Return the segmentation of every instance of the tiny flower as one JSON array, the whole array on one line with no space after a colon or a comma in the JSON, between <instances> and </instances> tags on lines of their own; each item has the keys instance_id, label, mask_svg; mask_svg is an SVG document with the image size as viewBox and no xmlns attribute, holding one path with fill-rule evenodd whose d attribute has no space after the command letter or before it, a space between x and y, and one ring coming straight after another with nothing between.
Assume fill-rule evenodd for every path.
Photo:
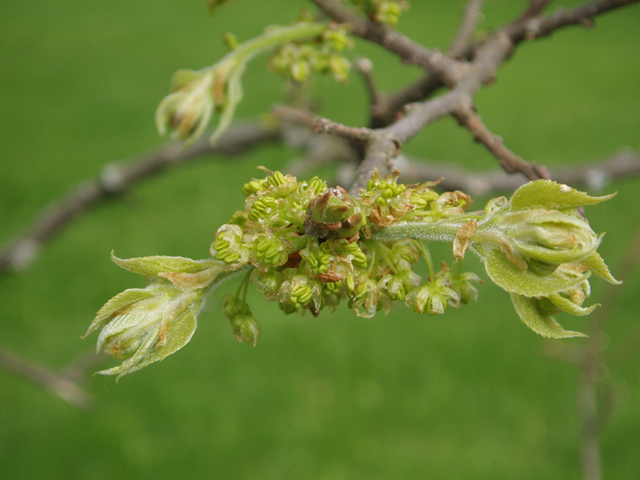
<instances>
[{"instance_id":1,"label":"tiny flower","mask_svg":"<svg viewBox=\"0 0 640 480\"><path fill-rule=\"evenodd\" d=\"M249 261L250 251L243 242L244 233L240 226L231 224L226 224L219 228L216 234L217 240L211 245L211 254L218 259L223 261L228 264L234 264L240 266L245 264Z\"/></svg>"},{"instance_id":2,"label":"tiny flower","mask_svg":"<svg viewBox=\"0 0 640 480\"><path fill-rule=\"evenodd\" d=\"M322 284L317 280L308 278L307 276L296 274L289 279L285 279L282 283L279 294L280 302L292 305L296 310L302 307L309 305L317 312L321 307L322 291Z\"/></svg>"},{"instance_id":3,"label":"tiny flower","mask_svg":"<svg viewBox=\"0 0 640 480\"><path fill-rule=\"evenodd\" d=\"M407 295L405 301L406 305L412 307L416 313L428 313L429 315L444 314L448 304L456 306L460 303L460 295L451 288L447 286L447 282L445 276L438 276L434 282L426 282L413 290Z\"/></svg>"},{"instance_id":4,"label":"tiny flower","mask_svg":"<svg viewBox=\"0 0 640 480\"><path fill-rule=\"evenodd\" d=\"M447 269L443 271L452 289L459 295L461 303L468 304L471 299L477 302L478 291L472 282L483 283L483 281L477 274L470 272L463 272L459 269L451 270Z\"/></svg>"},{"instance_id":5,"label":"tiny flower","mask_svg":"<svg viewBox=\"0 0 640 480\"><path fill-rule=\"evenodd\" d=\"M277 295L280 289L283 280L283 276L281 272L275 269L271 269L266 272L262 272L256 268L251 274L251 280L256 286L261 294L267 297L273 297Z\"/></svg>"},{"instance_id":6,"label":"tiny flower","mask_svg":"<svg viewBox=\"0 0 640 480\"><path fill-rule=\"evenodd\" d=\"M367 278L365 274L360 277L358 277L355 289L351 295L351 299L349 305L358 316L366 318L372 318L375 314L378 308L378 295L379 295L377 283L374 279Z\"/></svg>"},{"instance_id":7,"label":"tiny flower","mask_svg":"<svg viewBox=\"0 0 640 480\"><path fill-rule=\"evenodd\" d=\"M251 263L262 271L266 271L270 269L287 263L291 247L289 242L278 238L273 234L266 233L259 236L252 250L251 257Z\"/></svg>"},{"instance_id":8,"label":"tiny flower","mask_svg":"<svg viewBox=\"0 0 640 480\"><path fill-rule=\"evenodd\" d=\"M383 179L377 171L373 171L372 179L367 183L367 190L361 192L363 210L369 221L378 226L387 226L405 217L415 207L410 201L414 191L407 189L406 185L395 183L400 173L397 169L395 169Z\"/></svg>"}]
</instances>

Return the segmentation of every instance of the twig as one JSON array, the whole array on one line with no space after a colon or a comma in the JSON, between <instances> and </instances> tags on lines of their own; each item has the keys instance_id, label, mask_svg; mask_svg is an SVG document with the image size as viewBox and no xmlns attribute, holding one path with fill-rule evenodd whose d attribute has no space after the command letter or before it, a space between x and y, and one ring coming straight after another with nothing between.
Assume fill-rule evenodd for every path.
<instances>
[{"instance_id":1,"label":"twig","mask_svg":"<svg viewBox=\"0 0 640 480\"><path fill-rule=\"evenodd\" d=\"M435 73L448 85L454 85L467 69L465 63L448 57L437 50L429 49L411 40L393 29L358 16L337 0L313 0L324 12L339 23L349 23L352 27L352 33L365 39L379 44L388 50L398 55L405 63L418 65Z\"/></svg>"},{"instance_id":2,"label":"twig","mask_svg":"<svg viewBox=\"0 0 640 480\"><path fill-rule=\"evenodd\" d=\"M560 28L571 25L592 26L592 18L597 15L604 13L610 10L636 3L640 0L597 0L579 6L569 10L560 9L554 13L547 16L539 16L530 18L516 22L503 30L506 35L515 43L545 36Z\"/></svg>"},{"instance_id":3,"label":"twig","mask_svg":"<svg viewBox=\"0 0 640 480\"><path fill-rule=\"evenodd\" d=\"M547 5L554 0L530 0L530 5L523 13L517 21L522 21L538 15L545 9Z\"/></svg>"},{"instance_id":4,"label":"twig","mask_svg":"<svg viewBox=\"0 0 640 480\"><path fill-rule=\"evenodd\" d=\"M83 390L79 383L86 375L86 372L96 364L105 358L91 353L91 358L85 354L79 357L60 373L44 366L25 359L16 354L0 348L0 365L6 370L20 378L28 380L36 385L52 392L73 406L85 409L90 408L93 402L89 394Z\"/></svg>"},{"instance_id":5,"label":"twig","mask_svg":"<svg viewBox=\"0 0 640 480\"><path fill-rule=\"evenodd\" d=\"M484 0L469 0L464 12L462 24L448 51L448 55L453 58L461 58L465 52L470 39L474 32L479 18Z\"/></svg>"},{"instance_id":6,"label":"twig","mask_svg":"<svg viewBox=\"0 0 640 480\"><path fill-rule=\"evenodd\" d=\"M172 143L154 152L122 162L108 164L98 178L80 184L60 200L45 209L27 231L19 236L6 242L0 250L0 275L10 270L25 270L37 256L40 246L52 237L77 216L104 200L123 194L139 182L162 172L171 166L185 163L208 154L217 153L229 155L238 155L263 142L273 140L279 137L279 132L256 122L236 125L231 128L219 139L215 148L211 147L208 138L203 138L185 149L179 142Z\"/></svg>"},{"instance_id":7,"label":"twig","mask_svg":"<svg viewBox=\"0 0 640 480\"><path fill-rule=\"evenodd\" d=\"M364 80L364 83L369 96L370 105L374 108L381 100L381 93L377 87L373 73L373 64L369 58L360 57L355 60L354 65Z\"/></svg>"},{"instance_id":8,"label":"twig","mask_svg":"<svg viewBox=\"0 0 640 480\"><path fill-rule=\"evenodd\" d=\"M371 129L363 127L351 127L333 121L329 119L317 116L307 110L294 108L282 105L276 105L272 107L272 112L282 119L295 122L314 130L315 132L323 134L329 134L349 140L361 142L370 140L374 134Z\"/></svg>"},{"instance_id":9,"label":"twig","mask_svg":"<svg viewBox=\"0 0 640 480\"><path fill-rule=\"evenodd\" d=\"M509 174L520 172L530 180L534 180L542 178L549 178L549 173L545 167L526 161L504 146L502 139L498 136L492 133L483 123L481 117L470 108L465 106L453 113L454 117L458 120L460 124L466 126L473 135L477 142L481 142L499 160L502 167Z\"/></svg>"},{"instance_id":10,"label":"twig","mask_svg":"<svg viewBox=\"0 0 640 480\"><path fill-rule=\"evenodd\" d=\"M446 190L461 190L474 196L491 195L500 192L513 191L526 182L522 177L509 175L505 171L480 172L452 166L451 163L438 164L399 157L394 164L402 173L402 181L406 183L416 183L444 178L439 186ZM606 159L585 163L581 163L579 167L571 167L556 169L550 169L550 177L558 182L573 186L586 185L589 190L599 192L611 181L635 178L640 175L640 155L630 151L622 151Z\"/></svg>"}]
</instances>

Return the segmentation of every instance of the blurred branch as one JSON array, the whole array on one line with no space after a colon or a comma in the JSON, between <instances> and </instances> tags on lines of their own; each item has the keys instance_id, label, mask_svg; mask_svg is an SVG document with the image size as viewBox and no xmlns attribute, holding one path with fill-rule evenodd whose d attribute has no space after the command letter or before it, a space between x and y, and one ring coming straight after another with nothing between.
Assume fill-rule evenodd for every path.
<instances>
[{"instance_id":1,"label":"blurred branch","mask_svg":"<svg viewBox=\"0 0 640 480\"><path fill-rule=\"evenodd\" d=\"M96 364L104 360L104 356L96 355L92 352L84 354L75 359L61 372L57 372L45 366L23 358L16 354L0 348L0 366L21 379L25 379L44 389L52 392L73 406L85 409L90 408L93 402L89 394L81 387L80 383L85 377L88 371Z\"/></svg>"},{"instance_id":2,"label":"blurred branch","mask_svg":"<svg viewBox=\"0 0 640 480\"><path fill-rule=\"evenodd\" d=\"M459 58L463 56L467 48L469 41L473 34L481 14L481 10L484 0L469 0L463 16L463 20L458 32L451 45L448 54L451 58Z\"/></svg>"},{"instance_id":3,"label":"blurred branch","mask_svg":"<svg viewBox=\"0 0 640 480\"><path fill-rule=\"evenodd\" d=\"M549 174L546 168L526 161L504 146L502 139L498 136L492 133L484 124L480 116L474 112L472 108L466 106L454 112L453 116L458 120L460 124L466 126L473 135L476 141L483 143L486 147L499 161L504 171L510 174L518 172L522 173L530 180L536 180L542 178L549 179Z\"/></svg>"},{"instance_id":4,"label":"blurred branch","mask_svg":"<svg viewBox=\"0 0 640 480\"><path fill-rule=\"evenodd\" d=\"M536 16L522 19L505 28L504 31L514 43L518 43L522 41L547 36L557 29L573 25L579 25L589 27L593 25L592 18L608 11L635 3L640 0L596 0L598 1L589 2L572 9L558 9L555 13L545 16Z\"/></svg>"},{"instance_id":5,"label":"blurred branch","mask_svg":"<svg viewBox=\"0 0 640 480\"><path fill-rule=\"evenodd\" d=\"M347 23L351 25L353 34L378 44L390 51L397 54L406 64L415 64L435 73L447 84L452 85L456 83L467 69L465 63L448 57L437 50L429 49L413 41L391 28L358 16L338 0L313 0L319 8L336 21L340 23Z\"/></svg>"},{"instance_id":6,"label":"blurred branch","mask_svg":"<svg viewBox=\"0 0 640 480\"><path fill-rule=\"evenodd\" d=\"M172 166L183 164L209 154L219 153L231 156L241 154L262 143L280 138L280 132L272 128L268 128L257 122L234 125L219 139L215 147L211 147L208 137L204 137L185 149L180 142L171 143L154 152L124 161L107 164L98 178L82 183L74 188L64 197L46 208L23 234L6 242L0 249L0 275L10 270L25 270L37 256L40 246L61 230L77 216L103 201L124 194L139 182L157 175Z\"/></svg>"},{"instance_id":7,"label":"blurred branch","mask_svg":"<svg viewBox=\"0 0 640 480\"><path fill-rule=\"evenodd\" d=\"M552 15L530 17L543 9L546 3L534 1L518 20L499 31L478 47L472 63L456 61L434 50L430 50L412 41L390 28L360 17L336 0L313 0L321 9L335 20L342 23L350 23L354 34L379 44L400 56L403 61L420 65L434 73L439 81L451 87L450 91L438 97L410 105L405 111L405 116L386 127L373 129L360 136L360 141L369 138L364 150L364 157L356 176L356 182L350 190L356 193L366 182L368 173L377 168L383 176L392 164L392 158L382 158L386 155L399 154L401 145L411 139L429 124L445 116L452 114L468 127L477 139L483 142L509 172L520 172L530 179L547 177L545 169L525 161L504 147L498 137L489 131L472 109L473 97L483 85L492 82L498 69L512 53L516 45L523 40L544 36L561 27L577 24L587 25L592 17L612 9L637 2L639 0L597 0L569 10L560 10ZM353 128L327 121L324 126L325 131L346 132L355 137ZM378 120L372 118L372 124L383 124L393 112L378 112ZM423 83L412 85L411 95L417 93L414 87L424 87Z\"/></svg>"},{"instance_id":8,"label":"blurred branch","mask_svg":"<svg viewBox=\"0 0 640 480\"><path fill-rule=\"evenodd\" d=\"M373 109L381 100L381 93L377 87L373 73L373 64L369 58L360 57L355 60L354 65L364 80L365 85L371 106Z\"/></svg>"},{"instance_id":9,"label":"blurred branch","mask_svg":"<svg viewBox=\"0 0 640 480\"><path fill-rule=\"evenodd\" d=\"M479 172L453 166L449 163L445 164L437 164L400 157L396 162L396 167L402 171L402 178L405 183L418 183L445 177L439 185L446 190L461 190L474 196L487 195L514 190L526 182L522 177L509 175L503 171ZM571 167L549 169L550 177L556 181L573 186L586 185L590 191L600 192L610 181L636 177L640 174L640 155L632 151L624 150L606 159L584 163Z\"/></svg>"},{"instance_id":10,"label":"blurred branch","mask_svg":"<svg viewBox=\"0 0 640 480\"><path fill-rule=\"evenodd\" d=\"M530 0L530 5L523 13L518 20L519 21L525 20L538 15L545 9L547 5L554 0Z\"/></svg>"}]
</instances>

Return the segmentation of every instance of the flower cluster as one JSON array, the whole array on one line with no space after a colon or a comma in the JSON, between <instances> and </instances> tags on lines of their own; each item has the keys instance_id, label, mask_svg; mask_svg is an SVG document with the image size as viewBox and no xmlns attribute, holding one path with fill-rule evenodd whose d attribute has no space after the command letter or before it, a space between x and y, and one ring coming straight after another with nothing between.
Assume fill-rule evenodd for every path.
<instances>
[{"instance_id":1,"label":"flower cluster","mask_svg":"<svg viewBox=\"0 0 640 480\"><path fill-rule=\"evenodd\" d=\"M309 310L315 315L326 306L335 307L344 299L348 299L349 306L358 316L371 317L379 310L389 311L396 302L404 302L418 312L443 313L447 305L459 306L463 298L467 303L476 289L470 284L480 278L460 272L453 276L445 264L442 271L435 273L426 246L419 240L407 238L383 241L375 239L376 230L396 222L409 219L422 222L435 222L442 218L463 213L471 200L462 193L439 195L431 188L433 184L406 186L396 182L398 172L394 171L384 179L376 172L357 200L340 187L328 188L324 182L315 178L308 183L278 172L271 173L264 179L251 181L242 188L247 197L245 210L236 212L229 223L220 227L211 254L236 269L248 264L255 267L250 279L267 298L277 301L285 313ZM415 264L424 255L431 275L425 282L414 270Z\"/></svg>"},{"instance_id":2,"label":"flower cluster","mask_svg":"<svg viewBox=\"0 0 640 480\"><path fill-rule=\"evenodd\" d=\"M408 9L408 2L403 0L396 1L378 0L351 0L351 2L360 10L368 16L370 20L391 26L395 26L398 22L402 11Z\"/></svg>"},{"instance_id":3,"label":"flower cluster","mask_svg":"<svg viewBox=\"0 0 640 480\"><path fill-rule=\"evenodd\" d=\"M285 313L310 311L315 317L325 307L334 308L344 300L357 316L369 318L402 302L417 313L443 314L448 306L458 307L478 298L475 284L483 282L476 274L462 271L462 260L468 250L478 255L484 263L489 279L509 293L516 310L525 324L540 335L557 338L583 335L563 329L552 316L562 312L587 316L596 306L582 306L590 293L589 279L592 274L618 284L597 252L603 236L595 234L580 212L580 207L605 201L612 196L594 197L548 180L533 181L519 188L508 201L505 197L490 200L482 211L468 212L471 197L459 191L438 194L432 189L436 184L406 185L397 183L397 170L382 178L376 171L357 199L340 187L330 188L319 177L308 181L264 169L268 176L244 184L245 207L218 229L209 260L196 261L179 257L149 257L125 260L113 258L120 266L151 279L147 288L127 290L113 298L100 310L87 334L102 327L97 346L121 361L122 365L100 373L123 375L170 355L189 341L196 325L196 316L207 294L233 275L246 273L236 294L223 297L223 312L230 322L233 334L241 342L256 345L261 331L246 301L248 285L252 282L263 296L277 302ZM427 241L447 241L453 245L453 263L450 269L444 261L436 272ZM424 278L415 270L422 257L429 274Z\"/></svg>"},{"instance_id":4,"label":"flower cluster","mask_svg":"<svg viewBox=\"0 0 640 480\"><path fill-rule=\"evenodd\" d=\"M342 26L326 30L323 34L311 39L292 41L281 45L270 56L269 65L272 70L288 79L298 82L305 82L313 72L321 74L330 74L337 80L342 82L346 81L352 64L341 53L347 48L352 48L354 43L348 36L346 31Z\"/></svg>"}]
</instances>

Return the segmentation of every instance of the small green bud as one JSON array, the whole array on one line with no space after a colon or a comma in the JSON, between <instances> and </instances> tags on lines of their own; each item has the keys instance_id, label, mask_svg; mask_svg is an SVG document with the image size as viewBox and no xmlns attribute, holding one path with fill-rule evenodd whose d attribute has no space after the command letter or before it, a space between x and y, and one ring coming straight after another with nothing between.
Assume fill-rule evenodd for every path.
<instances>
[{"instance_id":1,"label":"small green bud","mask_svg":"<svg viewBox=\"0 0 640 480\"><path fill-rule=\"evenodd\" d=\"M280 289L279 296L280 302L290 304L297 310L305 306L310 305L316 311L320 310L322 297L322 285L318 280L308 278L307 276L296 274L289 280L285 279L282 284Z\"/></svg>"},{"instance_id":2,"label":"small green bud","mask_svg":"<svg viewBox=\"0 0 640 480\"><path fill-rule=\"evenodd\" d=\"M365 274L357 278L357 283L353 292L349 303L349 307L352 308L356 315L365 318L372 318L378 310L378 295L379 295L377 283L374 279L368 278Z\"/></svg>"},{"instance_id":3,"label":"small green bud","mask_svg":"<svg viewBox=\"0 0 640 480\"><path fill-rule=\"evenodd\" d=\"M379 280L377 286L380 292L384 292L387 296L393 300L404 301L406 293L403 280L399 276L388 274L386 274Z\"/></svg>"},{"instance_id":4,"label":"small green bud","mask_svg":"<svg viewBox=\"0 0 640 480\"><path fill-rule=\"evenodd\" d=\"M230 294L226 294L223 298L222 303L223 309L223 313L227 318L231 320L236 317L240 315L251 315L251 310L248 304L244 301Z\"/></svg>"},{"instance_id":5,"label":"small green bud","mask_svg":"<svg viewBox=\"0 0 640 480\"><path fill-rule=\"evenodd\" d=\"M251 259L251 263L257 267L262 271L266 271L273 267L276 267L285 264L288 260L290 246L286 241L279 239L272 234L261 234L255 243L255 247L252 252Z\"/></svg>"},{"instance_id":6,"label":"small green bud","mask_svg":"<svg viewBox=\"0 0 640 480\"><path fill-rule=\"evenodd\" d=\"M257 321L251 315L238 315L231 319L230 322L234 336L239 342L249 344L256 346L261 333L261 329Z\"/></svg>"},{"instance_id":7,"label":"small green bud","mask_svg":"<svg viewBox=\"0 0 640 480\"><path fill-rule=\"evenodd\" d=\"M258 289L261 294L267 297L273 297L277 295L280 289L283 279L282 273L275 269L271 269L266 272L262 272L256 268L251 274L251 279Z\"/></svg>"},{"instance_id":8,"label":"small green bud","mask_svg":"<svg viewBox=\"0 0 640 480\"><path fill-rule=\"evenodd\" d=\"M266 179L260 180L255 180L255 179L243 185L242 192L247 198L249 195L254 194L266 188L264 185L266 183Z\"/></svg>"}]
</instances>

